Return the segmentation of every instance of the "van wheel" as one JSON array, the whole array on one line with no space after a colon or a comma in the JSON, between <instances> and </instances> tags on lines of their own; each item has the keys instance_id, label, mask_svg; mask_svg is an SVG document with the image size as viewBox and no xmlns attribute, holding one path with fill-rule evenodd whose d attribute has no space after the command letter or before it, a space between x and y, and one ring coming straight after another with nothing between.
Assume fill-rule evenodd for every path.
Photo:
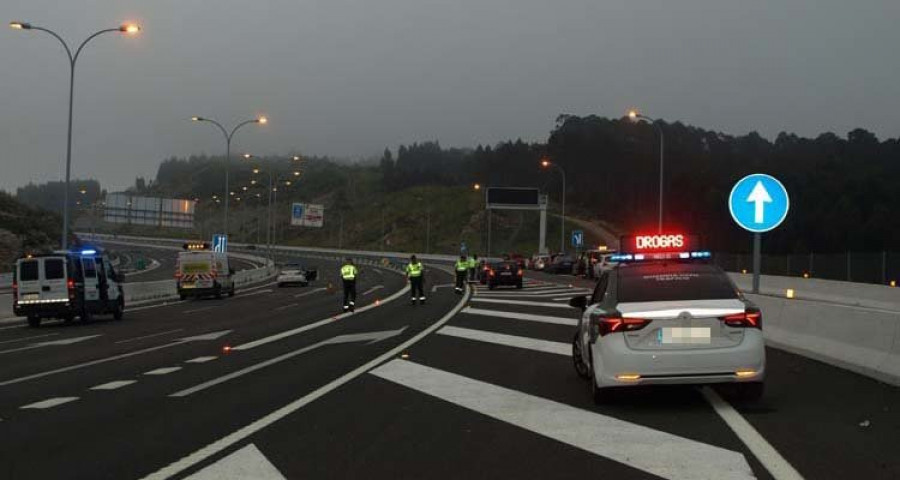
<instances>
[{"instance_id":1,"label":"van wheel","mask_svg":"<svg viewBox=\"0 0 900 480\"><path fill-rule=\"evenodd\" d=\"M113 312L113 318L118 321L122 320L124 315L124 302L121 300L119 300Z\"/></svg>"},{"instance_id":2,"label":"van wheel","mask_svg":"<svg viewBox=\"0 0 900 480\"><path fill-rule=\"evenodd\" d=\"M230 297L234 297L236 292L234 286L231 286L233 287L229 290L228 295Z\"/></svg>"},{"instance_id":3,"label":"van wheel","mask_svg":"<svg viewBox=\"0 0 900 480\"><path fill-rule=\"evenodd\" d=\"M80 317L82 323L89 323L93 320L93 316L92 313L86 310L83 310Z\"/></svg>"},{"instance_id":4,"label":"van wheel","mask_svg":"<svg viewBox=\"0 0 900 480\"><path fill-rule=\"evenodd\" d=\"M184 294L179 294L179 299L182 301L186 300L187 296Z\"/></svg>"},{"instance_id":5,"label":"van wheel","mask_svg":"<svg viewBox=\"0 0 900 480\"><path fill-rule=\"evenodd\" d=\"M39 328L41 323L41 318L36 316L29 316L28 315L27 320L29 327L34 328Z\"/></svg>"}]
</instances>

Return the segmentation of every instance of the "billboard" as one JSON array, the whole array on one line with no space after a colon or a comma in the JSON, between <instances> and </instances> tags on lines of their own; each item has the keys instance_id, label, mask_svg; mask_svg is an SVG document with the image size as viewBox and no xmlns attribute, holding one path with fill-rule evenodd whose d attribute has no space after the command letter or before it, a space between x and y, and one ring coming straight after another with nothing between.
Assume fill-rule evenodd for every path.
<instances>
[{"instance_id":1,"label":"billboard","mask_svg":"<svg viewBox=\"0 0 900 480\"><path fill-rule=\"evenodd\" d=\"M139 225L173 228L193 228L194 215L196 203L192 200L148 197L137 196L126 193L111 193L106 196L104 211L104 221L111 223Z\"/></svg>"},{"instance_id":2,"label":"billboard","mask_svg":"<svg viewBox=\"0 0 900 480\"><path fill-rule=\"evenodd\" d=\"M324 222L324 206L320 204L311 204L293 203L291 214L291 226L322 227Z\"/></svg>"},{"instance_id":3,"label":"billboard","mask_svg":"<svg viewBox=\"0 0 900 480\"><path fill-rule=\"evenodd\" d=\"M493 206L529 206L534 207L539 205L540 199L539 190L536 188L516 188L494 187L490 187L486 189L487 204Z\"/></svg>"}]
</instances>

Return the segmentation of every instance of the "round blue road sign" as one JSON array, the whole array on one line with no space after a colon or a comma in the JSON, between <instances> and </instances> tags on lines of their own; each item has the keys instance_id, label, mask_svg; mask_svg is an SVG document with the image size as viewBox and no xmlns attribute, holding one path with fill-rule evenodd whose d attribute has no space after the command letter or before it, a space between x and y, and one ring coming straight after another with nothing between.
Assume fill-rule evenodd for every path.
<instances>
[{"instance_id":1,"label":"round blue road sign","mask_svg":"<svg viewBox=\"0 0 900 480\"><path fill-rule=\"evenodd\" d=\"M738 181L733 188L729 197L729 209L732 217L738 225L748 231L758 233L770 231L780 225L786 217L790 204L788 193L782 183L770 175L762 174L751 174Z\"/></svg>"}]
</instances>

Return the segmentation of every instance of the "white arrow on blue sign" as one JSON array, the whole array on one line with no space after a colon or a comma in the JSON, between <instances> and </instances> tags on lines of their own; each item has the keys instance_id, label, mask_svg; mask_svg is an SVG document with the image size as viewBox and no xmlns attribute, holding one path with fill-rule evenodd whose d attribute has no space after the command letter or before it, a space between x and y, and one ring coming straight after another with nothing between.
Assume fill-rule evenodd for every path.
<instances>
[{"instance_id":1,"label":"white arrow on blue sign","mask_svg":"<svg viewBox=\"0 0 900 480\"><path fill-rule=\"evenodd\" d=\"M227 252L227 235L221 234L213 234L213 251L218 252Z\"/></svg>"},{"instance_id":2,"label":"white arrow on blue sign","mask_svg":"<svg viewBox=\"0 0 900 480\"><path fill-rule=\"evenodd\" d=\"M762 174L751 174L738 181L733 188L729 197L729 209L732 217L739 226L751 232L760 233L769 231L780 225L786 217L790 204L788 193L782 183L770 175Z\"/></svg>"},{"instance_id":3,"label":"white arrow on blue sign","mask_svg":"<svg viewBox=\"0 0 900 480\"><path fill-rule=\"evenodd\" d=\"M583 231L579 230L573 230L571 238L572 246L579 247L583 246L584 242L584 236Z\"/></svg>"}]
</instances>

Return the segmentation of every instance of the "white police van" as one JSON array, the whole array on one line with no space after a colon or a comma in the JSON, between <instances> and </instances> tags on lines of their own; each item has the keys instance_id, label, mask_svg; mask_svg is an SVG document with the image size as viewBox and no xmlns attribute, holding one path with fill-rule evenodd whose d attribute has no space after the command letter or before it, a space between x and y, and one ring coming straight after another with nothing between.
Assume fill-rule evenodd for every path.
<instances>
[{"instance_id":1,"label":"white police van","mask_svg":"<svg viewBox=\"0 0 900 480\"><path fill-rule=\"evenodd\" d=\"M17 260L13 282L13 310L15 315L26 317L30 327L39 327L43 318L57 318L70 321L77 317L86 322L90 321L95 314L112 314L116 320L122 320L125 307L122 285L123 277L115 271L107 255L93 248L85 248L75 251L59 251L47 254L30 255Z\"/></svg>"}]
</instances>

